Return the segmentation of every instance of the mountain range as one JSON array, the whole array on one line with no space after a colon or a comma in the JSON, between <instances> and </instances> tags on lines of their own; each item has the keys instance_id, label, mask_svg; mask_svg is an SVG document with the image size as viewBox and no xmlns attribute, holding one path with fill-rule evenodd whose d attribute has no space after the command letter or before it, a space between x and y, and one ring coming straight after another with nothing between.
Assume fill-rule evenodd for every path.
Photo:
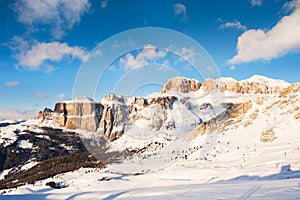
<instances>
[{"instance_id":1,"label":"mountain range","mask_svg":"<svg viewBox=\"0 0 300 200\"><path fill-rule=\"evenodd\" d=\"M195 182L195 176L200 183L228 180L238 181L253 179L273 180L291 178L300 178L300 162L299 158L300 148L300 83L291 84L281 80L276 80L256 75L248 79L240 81L231 78L207 79L202 83L195 79L180 77L175 77L167 81L160 93L154 93L144 97L127 97L115 94L109 94L105 96L98 102L88 97L80 97L69 101L57 102L53 110L48 108L39 112L35 119L24 121L2 121L0 125L1 163L2 177L1 188L8 192L9 188L30 183L35 183L40 180L50 180L52 175L59 179L61 173L79 173L81 167L92 167L92 174L106 174L103 180L120 180L123 176L138 175L137 182L153 177L187 177ZM21 179L22 174L29 173L36 166L41 166L45 163L62 157L71 160L69 155L83 155L92 159L82 160L80 164L62 171L56 171L26 182L26 177L20 185L11 184ZM70 191L74 190L74 177L65 179ZM201 177L191 174L201 169ZM10 176L11 172L19 174L19 178ZM209 175L203 175L210 169ZM190 175L184 172L191 171ZM14 162L14 158L20 159ZM83 158L79 156L78 160Z\"/></svg>"}]
</instances>

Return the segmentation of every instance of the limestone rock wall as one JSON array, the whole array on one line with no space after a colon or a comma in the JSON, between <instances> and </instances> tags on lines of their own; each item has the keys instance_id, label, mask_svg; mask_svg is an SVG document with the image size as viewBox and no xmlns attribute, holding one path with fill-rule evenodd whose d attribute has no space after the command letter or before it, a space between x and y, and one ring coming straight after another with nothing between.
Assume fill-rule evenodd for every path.
<instances>
[{"instance_id":1,"label":"limestone rock wall","mask_svg":"<svg viewBox=\"0 0 300 200\"><path fill-rule=\"evenodd\" d=\"M176 78L169 79L162 89L162 93L172 92L187 93L196 91L200 89L201 83L197 80L189 78L179 77L174 77Z\"/></svg>"},{"instance_id":2,"label":"limestone rock wall","mask_svg":"<svg viewBox=\"0 0 300 200\"><path fill-rule=\"evenodd\" d=\"M127 124L129 116L129 112L128 107L124 104L115 104L109 105L105 104L107 105L103 105L103 109L102 116L103 116L100 121L99 128L100 133L106 138L110 140L113 140L118 138L124 133L125 129L125 127Z\"/></svg>"},{"instance_id":3,"label":"limestone rock wall","mask_svg":"<svg viewBox=\"0 0 300 200\"><path fill-rule=\"evenodd\" d=\"M240 82L232 78L222 78L214 80L215 79L208 79L204 80L202 87L201 87L204 92L209 92L214 90L218 90L222 92L228 91L229 92L234 92L244 94L274 94L278 93L282 89L288 87L289 83L279 80L267 79L269 78L258 76L254 76L249 79L241 81Z\"/></svg>"},{"instance_id":4,"label":"limestone rock wall","mask_svg":"<svg viewBox=\"0 0 300 200\"><path fill-rule=\"evenodd\" d=\"M122 135L125 130L118 127L124 127L126 120L125 120L128 115L127 110L128 110L123 100L118 99L116 100L120 100L120 104L104 104L92 102L78 102L74 101L68 102L61 102L56 104L54 110L53 119L57 122L62 126L69 129L78 129L85 130L91 132L98 132L103 135L107 139L112 140L116 139ZM109 100L108 96L105 100ZM112 98L110 100L113 100L113 96Z\"/></svg>"},{"instance_id":5,"label":"limestone rock wall","mask_svg":"<svg viewBox=\"0 0 300 200\"><path fill-rule=\"evenodd\" d=\"M97 130L99 122L99 118L101 118L101 112L102 106L100 103L88 102L60 102L55 105L54 113L53 115L53 119L62 126L63 126L69 129L79 129L86 130L91 132L95 132Z\"/></svg>"},{"instance_id":6,"label":"limestone rock wall","mask_svg":"<svg viewBox=\"0 0 300 200\"><path fill-rule=\"evenodd\" d=\"M57 122L59 125L68 129L79 129L98 133L108 140L114 140L120 137L125 132L127 127L133 124L136 120L143 119L149 121L149 129L158 130L166 123L167 117L166 109L173 109L173 103L178 99L173 96L159 97L153 98L149 100L141 97L133 97L125 98L121 96L112 94L107 94L101 101L101 103L97 103L88 99L76 99L69 101L56 103L54 111L48 112L46 113L42 111L37 115L39 119L51 119ZM150 109L154 114L144 111L144 109Z\"/></svg>"}]
</instances>

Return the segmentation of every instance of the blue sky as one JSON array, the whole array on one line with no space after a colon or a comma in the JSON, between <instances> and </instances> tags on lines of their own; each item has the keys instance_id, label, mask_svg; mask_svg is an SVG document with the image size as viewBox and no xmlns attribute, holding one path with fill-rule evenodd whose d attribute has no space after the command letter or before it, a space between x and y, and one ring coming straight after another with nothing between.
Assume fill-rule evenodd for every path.
<instances>
[{"instance_id":1,"label":"blue sky","mask_svg":"<svg viewBox=\"0 0 300 200\"><path fill-rule=\"evenodd\" d=\"M239 80L248 78L255 74L281 79L291 82L299 82L300 66L300 0L287 1L281 0L239 0L225 1L221 0L203 1L166 1L155 0L151 1L135 0L71 0L57 1L44 0L28 1L24 0L12 1L0 0L0 14L1 18L0 29L0 108L41 109L45 107L52 107L56 102L71 98L77 74L88 54L100 43L117 34L131 29L147 27L159 27L173 30L182 33L198 42L208 53L217 67L221 76L232 77ZM139 78L146 78L147 70L152 69L149 63L160 63L159 70L163 66L174 68L185 76L201 79L190 67L188 63L180 60L164 50L156 48L153 44L145 43L142 49L121 55L108 67L97 88L94 98L98 100L105 94L112 91L117 82L126 74L132 79ZM160 86L154 82L145 86L143 91L135 93L138 95L159 90ZM193 52L186 48L185 54L191 56ZM138 70L146 70L140 77Z\"/></svg>"}]
</instances>

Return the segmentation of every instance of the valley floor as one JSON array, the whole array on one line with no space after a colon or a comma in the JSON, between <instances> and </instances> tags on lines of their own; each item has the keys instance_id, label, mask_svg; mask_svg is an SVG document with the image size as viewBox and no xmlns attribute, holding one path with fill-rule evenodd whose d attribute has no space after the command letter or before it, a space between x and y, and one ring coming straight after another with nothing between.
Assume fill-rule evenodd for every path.
<instances>
[{"instance_id":1,"label":"valley floor","mask_svg":"<svg viewBox=\"0 0 300 200\"><path fill-rule=\"evenodd\" d=\"M233 168L210 167L205 168L201 167L197 167L189 168L181 163L175 163L174 166L170 166L165 169L145 174L134 174L117 172L115 169L107 168L102 170L93 168L82 168L78 170L59 175L49 179L37 182L33 185L27 185L11 190L5 195L1 195L0 199L6 199L10 200L19 199L118 199L299 199L300 195L300 170L289 170L289 165L276 168L260 167L256 169L249 167L241 169L237 167ZM53 189L45 185L50 181L60 182L68 186L61 189Z\"/></svg>"}]
</instances>

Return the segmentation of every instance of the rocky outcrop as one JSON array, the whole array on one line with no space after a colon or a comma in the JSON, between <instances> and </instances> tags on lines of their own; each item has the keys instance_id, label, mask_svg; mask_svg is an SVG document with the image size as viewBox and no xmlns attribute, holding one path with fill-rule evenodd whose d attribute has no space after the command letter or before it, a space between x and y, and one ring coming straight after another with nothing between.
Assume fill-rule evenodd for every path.
<instances>
[{"instance_id":1,"label":"rocky outcrop","mask_svg":"<svg viewBox=\"0 0 300 200\"><path fill-rule=\"evenodd\" d=\"M265 142L271 142L277 139L277 135L276 137L275 132L273 129L273 127L269 127L265 129L264 129L261 134L260 141L267 143Z\"/></svg>"},{"instance_id":2,"label":"rocky outcrop","mask_svg":"<svg viewBox=\"0 0 300 200\"><path fill-rule=\"evenodd\" d=\"M128 103L131 105L136 105L142 107L146 106L148 104L148 100L142 97L132 97L128 98Z\"/></svg>"},{"instance_id":3,"label":"rocky outcrop","mask_svg":"<svg viewBox=\"0 0 300 200\"><path fill-rule=\"evenodd\" d=\"M207 79L203 82L203 86L201 87L204 92L208 92L216 90L218 90L222 92L228 91L229 92L234 92L244 94L274 94L278 93L281 89L288 87L289 85L288 83L280 80L276 80L270 79L266 77L256 75L250 78L239 82L236 80L232 78L222 78L214 80L212 79Z\"/></svg>"},{"instance_id":4,"label":"rocky outcrop","mask_svg":"<svg viewBox=\"0 0 300 200\"><path fill-rule=\"evenodd\" d=\"M53 117L53 111L51 109L47 108L46 107L43 111L39 111L36 117L34 118L37 119L41 120L48 119L52 119Z\"/></svg>"},{"instance_id":5,"label":"rocky outcrop","mask_svg":"<svg viewBox=\"0 0 300 200\"><path fill-rule=\"evenodd\" d=\"M129 115L129 111L127 106L124 104L119 103L115 104L110 104L112 105L105 104L103 105L102 118L101 118L98 131L107 139L112 140L119 138L124 132L126 126L128 122Z\"/></svg>"},{"instance_id":6,"label":"rocky outcrop","mask_svg":"<svg viewBox=\"0 0 300 200\"><path fill-rule=\"evenodd\" d=\"M77 98L76 100L57 103L55 106L53 118L56 122L62 126L66 127L68 129L79 129L86 130L91 132L95 132L97 130L100 118L101 118L101 114L102 106L100 103L96 103L92 100L87 98Z\"/></svg>"},{"instance_id":7,"label":"rocky outcrop","mask_svg":"<svg viewBox=\"0 0 300 200\"><path fill-rule=\"evenodd\" d=\"M199 90L201 85L200 82L194 79L190 78L178 77L174 77L176 78L169 79L162 89L162 93L174 92L183 93L195 92L195 91Z\"/></svg>"},{"instance_id":8,"label":"rocky outcrop","mask_svg":"<svg viewBox=\"0 0 300 200\"><path fill-rule=\"evenodd\" d=\"M209 92L215 90L220 90L222 93L225 89L224 84L222 82L211 79L207 79L203 82L202 89L205 92Z\"/></svg>"},{"instance_id":9,"label":"rocky outcrop","mask_svg":"<svg viewBox=\"0 0 300 200\"><path fill-rule=\"evenodd\" d=\"M252 108L252 104L251 101L249 101L247 102L234 104L232 103L227 103L223 106L226 108L227 115L232 118L236 118L240 116L245 114L248 110Z\"/></svg>"},{"instance_id":10,"label":"rocky outcrop","mask_svg":"<svg viewBox=\"0 0 300 200\"><path fill-rule=\"evenodd\" d=\"M280 96L282 98L286 97L291 94L293 93L300 92L300 83L294 83L280 91L279 97Z\"/></svg>"},{"instance_id":11,"label":"rocky outcrop","mask_svg":"<svg viewBox=\"0 0 300 200\"><path fill-rule=\"evenodd\" d=\"M298 119L296 120L300 119L300 112L299 112L295 114L295 119Z\"/></svg>"},{"instance_id":12,"label":"rocky outcrop","mask_svg":"<svg viewBox=\"0 0 300 200\"><path fill-rule=\"evenodd\" d=\"M224 111L215 117L214 117L208 121L202 123L195 128L188 137L190 138L188 139L192 139L200 135L209 134L213 132L217 132L221 133L227 130L229 126L235 125L234 121L240 121L242 120L237 118L243 118L246 113L252 108L252 104L249 100L248 102L233 104L235 103L224 103L223 106L225 109ZM203 104L204 107L208 107L212 105L209 104Z\"/></svg>"},{"instance_id":13,"label":"rocky outcrop","mask_svg":"<svg viewBox=\"0 0 300 200\"><path fill-rule=\"evenodd\" d=\"M150 105L156 104L161 106L162 108L167 109L173 109L173 105L174 101L177 101L178 100L177 97L173 96L169 96L165 97L158 97L151 100L149 104Z\"/></svg>"},{"instance_id":14,"label":"rocky outcrop","mask_svg":"<svg viewBox=\"0 0 300 200\"><path fill-rule=\"evenodd\" d=\"M55 104L54 116L54 120L64 127L68 129L78 129L85 130L91 132L98 132L102 135L108 140L112 140L116 139L122 135L124 131L123 127L126 122L126 118L128 115L128 109L125 104L124 99L118 96L110 94L103 98L103 103L97 103L90 99L75 99L72 101L62 102Z\"/></svg>"}]
</instances>

